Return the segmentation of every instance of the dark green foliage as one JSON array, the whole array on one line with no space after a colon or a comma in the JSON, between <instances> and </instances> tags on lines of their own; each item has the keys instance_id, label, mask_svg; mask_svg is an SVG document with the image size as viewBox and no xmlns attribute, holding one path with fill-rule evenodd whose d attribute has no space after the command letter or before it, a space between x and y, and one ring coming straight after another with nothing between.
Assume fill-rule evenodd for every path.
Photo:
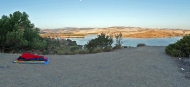
<instances>
[{"instance_id":1,"label":"dark green foliage","mask_svg":"<svg viewBox=\"0 0 190 87\"><path fill-rule=\"evenodd\" d=\"M67 45L72 46L76 46L77 45L76 41L73 41L69 39L66 40L70 43Z\"/></svg>"},{"instance_id":2,"label":"dark green foliage","mask_svg":"<svg viewBox=\"0 0 190 87\"><path fill-rule=\"evenodd\" d=\"M46 52L45 52L46 54L57 54L59 52L60 55L63 52L59 50L64 48L61 46L62 45L62 42L60 42L59 40L56 39L51 39L51 38L44 38L44 39L47 42L47 44L44 50L46 50ZM59 51L60 51L60 52Z\"/></svg>"},{"instance_id":3,"label":"dark green foliage","mask_svg":"<svg viewBox=\"0 0 190 87\"><path fill-rule=\"evenodd\" d=\"M55 54L64 55L68 55L72 52L70 52L70 48L68 47L64 47L56 49L59 51Z\"/></svg>"},{"instance_id":4,"label":"dark green foliage","mask_svg":"<svg viewBox=\"0 0 190 87\"><path fill-rule=\"evenodd\" d=\"M136 45L138 46L137 47L147 46L146 45L145 43L140 43Z\"/></svg>"},{"instance_id":5,"label":"dark green foliage","mask_svg":"<svg viewBox=\"0 0 190 87\"><path fill-rule=\"evenodd\" d=\"M102 51L107 52L113 51L112 50L112 46L109 46L107 47Z\"/></svg>"},{"instance_id":6,"label":"dark green foliage","mask_svg":"<svg viewBox=\"0 0 190 87\"><path fill-rule=\"evenodd\" d=\"M47 42L42 39L39 35L39 29L37 28L35 28L34 24L32 24L28 18L29 16L24 12L22 13L18 11L17 11L7 16L3 15L0 20L0 49L2 49L2 52L8 52L13 50L24 49L44 49L47 43Z\"/></svg>"},{"instance_id":7,"label":"dark green foliage","mask_svg":"<svg viewBox=\"0 0 190 87\"><path fill-rule=\"evenodd\" d=\"M114 50L123 48L119 45L115 45L113 48Z\"/></svg>"},{"instance_id":8,"label":"dark green foliage","mask_svg":"<svg viewBox=\"0 0 190 87\"><path fill-rule=\"evenodd\" d=\"M166 47L165 52L169 55L176 57L189 57L190 53L190 35L187 35L185 36L181 39L175 43L174 44L170 44Z\"/></svg>"},{"instance_id":9,"label":"dark green foliage","mask_svg":"<svg viewBox=\"0 0 190 87\"><path fill-rule=\"evenodd\" d=\"M178 50L175 48L175 44L169 44L166 48L165 50L167 54L168 54L175 57L179 57L180 55L180 50Z\"/></svg>"},{"instance_id":10,"label":"dark green foliage","mask_svg":"<svg viewBox=\"0 0 190 87\"><path fill-rule=\"evenodd\" d=\"M39 38L33 38L31 42L30 43L30 47L34 49L37 49L42 50L46 47L47 43L47 41L38 39Z\"/></svg>"},{"instance_id":11,"label":"dark green foliage","mask_svg":"<svg viewBox=\"0 0 190 87\"><path fill-rule=\"evenodd\" d=\"M98 53L103 52L103 48L101 47L97 47L95 48L91 51L89 52L92 53Z\"/></svg>"},{"instance_id":12,"label":"dark green foliage","mask_svg":"<svg viewBox=\"0 0 190 87\"><path fill-rule=\"evenodd\" d=\"M101 34L97 36L97 38L90 40L85 46L91 53L96 47L96 50L98 46L99 47L103 49L107 47L112 45L113 41L113 39L109 36L107 36L103 33L101 33Z\"/></svg>"},{"instance_id":13,"label":"dark green foliage","mask_svg":"<svg viewBox=\"0 0 190 87\"><path fill-rule=\"evenodd\" d=\"M21 50L21 47L27 46L28 45L28 41L24 39L23 31L19 30L15 31L14 29L12 32L7 32L6 37L6 42L5 40L6 45L3 46L7 46L11 48L13 49L11 50L15 50L20 48Z\"/></svg>"},{"instance_id":14,"label":"dark green foliage","mask_svg":"<svg viewBox=\"0 0 190 87\"><path fill-rule=\"evenodd\" d=\"M76 50L79 50L79 46L71 46L70 49L71 53L72 52Z\"/></svg>"},{"instance_id":15,"label":"dark green foliage","mask_svg":"<svg viewBox=\"0 0 190 87\"><path fill-rule=\"evenodd\" d=\"M88 54L89 53L88 49L81 49L77 50L79 54Z\"/></svg>"},{"instance_id":16,"label":"dark green foliage","mask_svg":"<svg viewBox=\"0 0 190 87\"><path fill-rule=\"evenodd\" d=\"M82 49L82 46L79 45L71 46L67 43L69 43L67 40L63 39L57 39L45 38L43 39L47 42L47 46L45 48L44 54L53 54L64 55L68 55L75 54L75 51L78 50ZM75 44L75 41L68 40L71 42L74 42Z\"/></svg>"},{"instance_id":17,"label":"dark green foliage","mask_svg":"<svg viewBox=\"0 0 190 87\"><path fill-rule=\"evenodd\" d=\"M70 53L70 55L81 54L88 54L89 53L88 49L76 49L78 50L70 51L69 55Z\"/></svg>"}]
</instances>

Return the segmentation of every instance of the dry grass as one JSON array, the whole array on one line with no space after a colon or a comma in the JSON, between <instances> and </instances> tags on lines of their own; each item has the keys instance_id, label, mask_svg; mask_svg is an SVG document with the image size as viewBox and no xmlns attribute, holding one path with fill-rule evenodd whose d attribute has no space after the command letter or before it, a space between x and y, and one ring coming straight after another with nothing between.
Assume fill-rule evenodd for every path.
<instances>
[{"instance_id":1,"label":"dry grass","mask_svg":"<svg viewBox=\"0 0 190 87\"><path fill-rule=\"evenodd\" d=\"M54 33L50 32L52 31L50 30L47 32L43 34L39 34L43 37L47 37L49 36L53 38L57 37L64 38L69 37L73 38L71 37L78 38L76 37L80 38L84 38L86 35L93 34L101 34L102 32L108 35L113 35L117 33L122 33L122 37L125 38L131 37L132 38L157 38L170 37L181 36L185 35L190 34L190 30L173 29L157 29L151 28L153 29L148 28L150 29L142 28L120 28L122 29L114 28L100 28L96 29L80 30L70 30L66 31L64 34L64 31L60 31L63 32L61 34L59 30ZM68 32L69 31L69 34Z\"/></svg>"},{"instance_id":2,"label":"dry grass","mask_svg":"<svg viewBox=\"0 0 190 87\"><path fill-rule=\"evenodd\" d=\"M79 34L65 33L43 33L45 34L40 34L40 36L44 37L57 38L55 37L64 38L84 38L85 36L85 34Z\"/></svg>"}]
</instances>

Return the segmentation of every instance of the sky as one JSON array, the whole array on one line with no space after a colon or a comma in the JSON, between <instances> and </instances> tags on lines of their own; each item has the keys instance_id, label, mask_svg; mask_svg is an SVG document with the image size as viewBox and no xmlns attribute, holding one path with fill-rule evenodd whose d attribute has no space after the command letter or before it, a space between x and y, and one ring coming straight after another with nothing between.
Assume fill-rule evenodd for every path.
<instances>
[{"instance_id":1,"label":"sky","mask_svg":"<svg viewBox=\"0 0 190 87\"><path fill-rule=\"evenodd\" d=\"M26 12L29 16L30 21L35 24L36 27L43 29L48 29L68 27L76 27L80 28L85 27L94 27L98 28L116 26L136 27L151 28L155 28L186 29L190 29L190 0L0 0L0 16L12 14L14 11Z\"/></svg>"}]
</instances>

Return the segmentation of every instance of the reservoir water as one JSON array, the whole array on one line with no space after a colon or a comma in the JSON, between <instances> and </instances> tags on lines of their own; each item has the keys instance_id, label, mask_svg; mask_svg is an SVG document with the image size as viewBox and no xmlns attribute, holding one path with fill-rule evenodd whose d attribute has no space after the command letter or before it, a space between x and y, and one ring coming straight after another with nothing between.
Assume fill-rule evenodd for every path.
<instances>
[{"instance_id":1,"label":"reservoir water","mask_svg":"<svg viewBox=\"0 0 190 87\"><path fill-rule=\"evenodd\" d=\"M147 45L145 46L166 46L172 43L174 43L181 39L182 38L181 36L179 37L164 38L123 38L122 41L122 46L127 46L136 47L138 43L143 43ZM96 35L87 35L89 36L85 36L85 38L67 38L65 39L70 39L77 42L78 45L84 45L89 41L92 39L96 38L98 36ZM115 38L114 41L115 43ZM115 44L114 42L113 44Z\"/></svg>"}]
</instances>

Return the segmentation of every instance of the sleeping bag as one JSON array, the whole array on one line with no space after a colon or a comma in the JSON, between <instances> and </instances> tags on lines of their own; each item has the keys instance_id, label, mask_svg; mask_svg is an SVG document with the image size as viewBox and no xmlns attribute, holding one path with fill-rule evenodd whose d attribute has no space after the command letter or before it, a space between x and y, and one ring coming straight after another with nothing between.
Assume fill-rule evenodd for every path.
<instances>
[{"instance_id":1,"label":"sleeping bag","mask_svg":"<svg viewBox=\"0 0 190 87\"><path fill-rule=\"evenodd\" d=\"M28 61L47 61L49 59L44 57L45 56L41 56L29 53L30 52L26 52L22 54L17 60Z\"/></svg>"}]
</instances>

